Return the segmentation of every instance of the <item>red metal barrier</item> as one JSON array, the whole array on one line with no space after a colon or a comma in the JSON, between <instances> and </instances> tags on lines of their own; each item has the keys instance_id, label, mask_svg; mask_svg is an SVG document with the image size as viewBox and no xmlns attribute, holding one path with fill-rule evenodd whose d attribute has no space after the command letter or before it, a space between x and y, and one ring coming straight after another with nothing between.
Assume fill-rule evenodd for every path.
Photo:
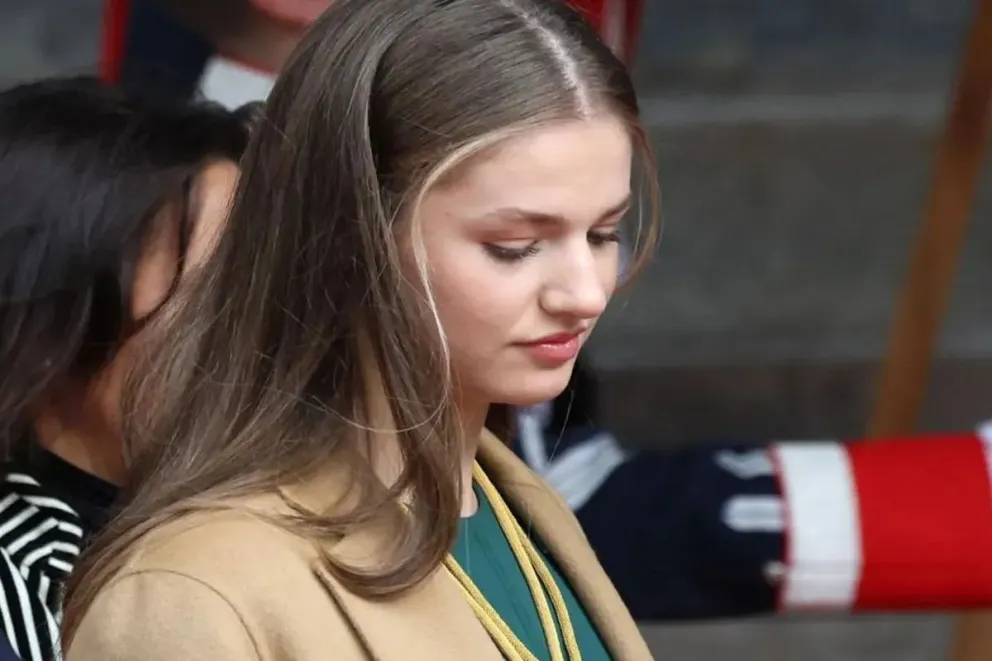
<instances>
[{"instance_id":1,"label":"red metal barrier","mask_svg":"<svg viewBox=\"0 0 992 661\"><path fill-rule=\"evenodd\" d=\"M628 64L632 62L639 33L644 4L644 0L570 0L571 4L583 13L600 34L604 41Z\"/></svg>"},{"instance_id":2,"label":"red metal barrier","mask_svg":"<svg viewBox=\"0 0 992 661\"><path fill-rule=\"evenodd\" d=\"M105 0L103 16L99 68L99 74L105 81L114 83L119 82L126 44L130 5L130 0Z\"/></svg>"}]
</instances>

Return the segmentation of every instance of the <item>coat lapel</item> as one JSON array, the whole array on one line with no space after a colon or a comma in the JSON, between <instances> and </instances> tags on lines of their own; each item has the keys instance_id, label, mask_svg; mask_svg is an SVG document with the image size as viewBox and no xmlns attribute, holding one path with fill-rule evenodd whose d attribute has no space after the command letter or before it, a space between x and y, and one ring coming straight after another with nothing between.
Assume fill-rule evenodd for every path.
<instances>
[{"instance_id":1,"label":"coat lapel","mask_svg":"<svg viewBox=\"0 0 992 661\"><path fill-rule=\"evenodd\" d=\"M420 586L398 598L385 601L372 601L357 596L347 590L321 565L315 565L315 571L339 607L349 619L372 659L379 661L504 661L502 656L472 611L454 580L442 568Z\"/></svg>"},{"instance_id":2,"label":"coat lapel","mask_svg":"<svg viewBox=\"0 0 992 661\"><path fill-rule=\"evenodd\" d=\"M502 656L476 617L453 577L442 567L421 585L402 596L386 600L370 600L352 594L320 563L314 563L314 572L357 632L372 659L379 661L503 661ZM565 504L495 437L485 432L478 456L494 483L520 519L521 525L547 548L597 628L614 661L651 661L652 657L641 634L597 560L577 522ZM365 567L382 553L397 530L396 521L386 518L368 525L337 542L329 551L352 566ZM296 504L320 503L326 507L328 494L340 489L340 479L313 482L284 494Z\"/></svg>"},{"instance_id":3,"label":"coat lapel","mask_svg":"<svg viewBox=\"0 0 992 661\"><path fill-rule=\"evenodd\" d=\"M372 659L385 661L503 661L503 657L475 615L454 578L442 567L419 586L398 597L382 600L370 600L356 595L347 589L318 561L312 568L337 605L349 620ZM401 523L396 519L384 517L365 526L335 544L330 550L335 557L355 568L371 567L389 546Z\"/></svg>"},{"instance_id":4,"label":"coat lapel","mask_svg":"<svg viewBox=\"0 0 992 661\"><path fill-rule=\"evenodd\" d=\"M615 661L651 661L653 657L638 628L597 559L578 523L565 504L502 443L487 432L480 448L480 461L526 531L543 543L583 605Z\"/></svg>"}]
</instances>

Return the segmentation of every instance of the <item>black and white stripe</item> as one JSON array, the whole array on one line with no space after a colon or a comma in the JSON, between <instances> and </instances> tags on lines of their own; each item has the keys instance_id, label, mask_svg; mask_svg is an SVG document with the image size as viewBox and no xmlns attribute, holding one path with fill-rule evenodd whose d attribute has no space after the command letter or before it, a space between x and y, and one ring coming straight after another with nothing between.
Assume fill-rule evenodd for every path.
<instances>
[{"instance_id":1,"label":"black and white stripe","mask_svg":"<svg viewBox=\"0 0 992 661\"><path fill-rule=\"evenodd\" d=\"M35 478L23 473L13 472L4 475L0 488L0 627L23 661L48 661L59 658L58 646L61 609L62 586L78 558L84 534L78 513L65 502L47 493Z\"/></svg>"}]
</instances>

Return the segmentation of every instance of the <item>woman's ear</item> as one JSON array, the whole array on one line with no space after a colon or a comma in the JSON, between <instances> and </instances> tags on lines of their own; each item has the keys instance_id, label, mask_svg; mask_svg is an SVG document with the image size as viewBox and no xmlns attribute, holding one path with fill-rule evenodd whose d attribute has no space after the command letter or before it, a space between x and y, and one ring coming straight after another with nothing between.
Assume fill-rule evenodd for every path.
<instances>
[{"instance_id":1,"label":"woman's ear","mask_svg":"<svg viewBox=\"0 0 992 661\"><path fill-rule=\"evenodd\" d=\"M161 307L174 289L182 267L184 244L182 223L185 215L182 206L187 203L182 198L169 201L158 211L143 245L131 277L130 319L137 321L146 319Z\"/></svg>"},{"instance_id":2,"label":"woman's ear","mask_svg":"<svg viewBox=\"0 0 992 661\"><path fill-rule=\"evenodd\" d=\"M209 162L201 171L194 187L194 199L191 211L192 215L192 229L185 259L186 271L191 270L203 265L209 257L216 245L227 222L240 171L237 163L227 160Z\"/></svg>"}]
</instances>

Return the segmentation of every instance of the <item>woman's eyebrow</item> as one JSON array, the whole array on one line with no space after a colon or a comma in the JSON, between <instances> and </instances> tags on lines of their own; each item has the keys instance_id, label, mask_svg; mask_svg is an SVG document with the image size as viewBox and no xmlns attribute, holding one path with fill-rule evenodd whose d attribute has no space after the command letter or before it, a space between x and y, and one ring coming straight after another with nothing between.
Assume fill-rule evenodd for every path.
<instances>
[{"instance_id":1,"label":"woman's eyebrow","mask_svg":"<svg viewBox=\"0 0 992 661\"><path fill-rule=\"evenodd\" d=\"M517 207L502 207L481 215L478 220L490 220L517 219L539 225L560 224L566 224L570 222L564 216ZM616 204L612 205L600 214L594 225L625 212L631 207L631 197L629 193L623 200Z\"/></svg>"}]
</instances>

